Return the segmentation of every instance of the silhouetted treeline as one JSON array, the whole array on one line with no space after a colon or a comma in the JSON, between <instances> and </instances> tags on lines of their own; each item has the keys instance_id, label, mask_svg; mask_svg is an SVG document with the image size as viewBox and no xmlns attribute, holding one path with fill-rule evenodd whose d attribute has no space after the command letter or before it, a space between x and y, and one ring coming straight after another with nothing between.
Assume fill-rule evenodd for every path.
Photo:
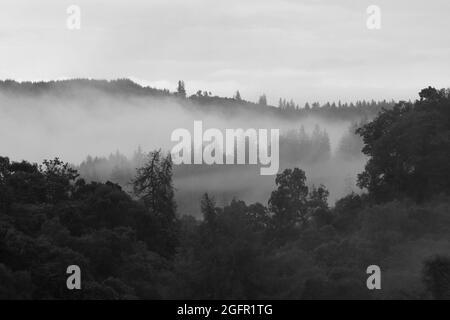
<instances>
[{"instance_id":1,"label":"silhouetted treeline","mask_svg":"<svg viewBox=\"0 0 450 320\"><path fill-rule=\"evenodd\" d=\"M243 109L260 113L265 113L287 118L310 116L308 115L333 118L348 119L373 118L383 109L390 109L395 103L391 101L358 101L354 103L328 102L321 105L317 102L311 104L307 103L301 108L291 100L280 99L278 107L268 105L266 96L262 95L257 103L244 100L238 90L233 97L225 97L213 96L211 92L199 90L196 94L190 96L186 95L185 85L183 81L179 81L175 93L165 89L158 89L147 86L142 86L129 79L105 80L79 79L66 80L31 82L18 82L14 80L0 80L0 93L11 94L26 96L48 94L52 93L58 96L71 96L78 92L97 90L119 98L130 97L151 97L173 99L178 103L193 108L198 108L202 111L211 111L211 106L222 109L226 113L232 113Z\"/></svg>"},{"instance_id":2,"label":"silhouetted treeline","mask_svg":"<svg viewBox=\"0 0 450 320\"><path fill-rule=\"evenodd\" d=\"M358 178L367 191L364 195L349 194L330 208L327 201L328 191L324 185L308 187L306 173L298 168L284 170L275 177L275 186L266 204L248 204L237 199L220 208L206 192L201 201L202 220L183 215L183 208L176 208L172 179L173 169L170 157L156 151L146 155L132 182L133 192L132 197L115 183L84 182L73 168L57 159L45 162L41 165L0 159L0 298L19 299L33 298L38 299L149 299L153 298L256 299L444 299L450 297L450 194L448 161L450 122L450 91L429 88L421 91L419 100L411 104L400 103L394 109L382 111L377 118L358 129L364 140L364 151L369 158L365 171ZM73 264L80 265L82 272L82 289L70 291L66 287L66 267ZM369 291L366 286L366 268L373 264L380 266L382 273L382 290Z\"/></svg>"},{"instance_id":3,"label":"silhouetted treeline","mask_svg":"<svg viewBox=\"0 0 450 320\"><path fill-rule=\"evenodd\" d=\"M28 95L45 94L52 93L58 95L71 95L74 91L82 89L97 90L113 95L146 96L169 96L173 95L168 90L164 90L148 87L149 86L144 87L128 79L106 80L80 79L71 79L69 80L43 81L33 82L28 81L20 82L13 80L0 80L0 92L13 94Z\"/></svg>"},{"instance_id":4,"label":"silhouetted treeline","mask_svg":"<svg viewBox=\"0 0 450 320\"><path fill-rule=\"evenodd\" d=\"M330 159L331 155L331 149L329 136L325 129L321 129L317 124L313 130L309 135L303 126L296 130L290 130L281 133L280 140L280 161L284 164L289 165L301 163L302 164L319 163ZM82 178L88 181L105 181L110 180L124 187L129 184L136 172L136 169L142 166L145 158L145 155L140 147L129 158L118 151L112 153L107 157L96 157L88 156L77 168ZM362 146L360 137L355 135L354 131L357 125L356 123L351 125L348 133L343 137L346 139L338 149L339 156L346 154L349 157L361 156L361 150ZM212 166L215 171L228 170L230 166L214 165L197 165L193 166L189 165L180 165L175 168L175 175L182 176L197 174L204 172L210 172Z\"/></svg>"}]
</instances>

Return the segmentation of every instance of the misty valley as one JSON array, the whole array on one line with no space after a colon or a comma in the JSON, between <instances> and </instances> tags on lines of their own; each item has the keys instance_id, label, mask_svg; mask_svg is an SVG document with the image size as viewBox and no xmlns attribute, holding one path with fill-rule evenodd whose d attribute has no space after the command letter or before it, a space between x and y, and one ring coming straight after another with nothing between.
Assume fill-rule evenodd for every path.
<instances>
[{"instance_id":1,"label":"misty valley","mask_svg":"<svg viewBox=\"0 0 450 320\"><path fill-rule=\"evenodd\" d=\"M318 103L312 103L312 108L296 110L295 103L281 100L278 108L227 98L214 97L200 93L185 99L161 90L142 87L128 80L121 80L112 82L73 80L53 83L34 84L3 82L0 96L3 102L0 106L3 116L0 120L0 134L5 137L14 133L14 139L3 140L2 149L11 159L39 162L57 157L72 164L86 181L109 181L120 184L124 189L130 191L130 182L149 151L161 148L165 154L176 145L171 139L172 132L180 128L191 128L195 120L202 119L204 130L216 128L225 134L227 128L257 128L280 129L279 172L284 168L300 166L307 172L310 186L324 184L330 189L330 204L340 197L353 191L360 192L356 185L356 174L362 171L366 157L361 153L362 141L354 132L359 125L374 117L381 108L392 106L393 102L359 102L355 104L327 103L321 108ZM185 210L183 214L199 215L199 200L207 189L222 206L235 197L250 202L266 202L274 183L273 177L261 177L260 172L272 161L268 159L264 165L174 165L174 179L177 201ZM27 128L18 132L17 128ZM270 135L266 138L270 144Z\"/></svg>"},{"instance_id":2,"label":"misty valley","mask_svg":"<svg viewBox=\"0 0 450 320\"><path fill-rule=\"evenodd\" d=\"M45 82L0 81L0 278L0 297L18 299L397 299L450 298L450 215L450 169L449 164L450 90L429 87L421 90L416 101L310 102L303 107L281 98L277 107L268 105L265 94L255 103L244 99L238 91L233 98L214 96L206 91L187 96L182 80L175 92L142 86L128 79L106 80L75 79ZM70 265L78 265L83 275L82 290L66 291L65 269ZM370 290L366 287L367 267L375 264L381 268L383 290ZM231 144L236 129L250 137ZM276 132L279 157L275 158L272 132ZM278 169L266 176L261 169ZM211 147L213 139L222 141Z\"/></svg>"}]
</instances>

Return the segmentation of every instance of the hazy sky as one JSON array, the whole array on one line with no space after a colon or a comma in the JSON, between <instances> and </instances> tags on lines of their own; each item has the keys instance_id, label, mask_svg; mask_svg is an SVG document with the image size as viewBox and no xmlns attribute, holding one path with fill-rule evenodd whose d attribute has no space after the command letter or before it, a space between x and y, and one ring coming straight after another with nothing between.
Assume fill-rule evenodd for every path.
<instances>
[{"instance_id":1,"label":"hazy sky","mask_svg":"<svg viewBox=\"0 0 450 320\"><path fill-rule=\"evenodd\" d=\"M415 98L418 90L425 86L450 87L450 1L446 0L327 0L141 0L72 0L42 0L38 1L2 0L0 4L0 79L11 78L19 80L43 80L78 77L105 78L129 77L141 83L174 90L178 79L185 80L189 94L205 88L214 94L231 96L238 88L245 99L254 100L263 92L267 94L270 103L276 103L279 97L292 98L301 104L307 101L374 99L402 99ZM71 3L81 7L81 30L70 31L66 28L67 8ZM381 8L381 30L367 30L367 7L373 3Z\"/></svg>"}]
</instances>

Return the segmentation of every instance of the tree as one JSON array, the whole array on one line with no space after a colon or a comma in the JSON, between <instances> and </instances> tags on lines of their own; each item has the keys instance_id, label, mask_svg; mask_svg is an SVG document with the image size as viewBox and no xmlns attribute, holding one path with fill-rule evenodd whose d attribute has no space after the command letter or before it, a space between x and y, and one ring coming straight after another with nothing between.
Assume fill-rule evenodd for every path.
<instances>
[{"instance_id":1,"label":"tree","mask_svg":"<svg viewBox=\"0 0 450 320\"><path fill-rule=\"evenodd\" d=\"M215 224L217 216L217 215L214 198L208 197L210 196L206 193L202 196L201 203L201 209L203 216L204 220L207 224L211 225Z\"/></svg>"},{"instance_id":2,"label":"tree","mask_svg":"<svg viewBox=\"0 0 450 320\"><path fill-rule=\"evenodd\" d=\"M137 169L137 175L133 182L134 192L138 196L143 200L147 208L156 213L164 213L169 215L175 217L176 205L174 199L174 193L172 181L172 161L170 155L163 157L160 149L149 154L147 163L142 167Z\"/></svg>"},{"instance_id":3,"label":"tree","mask_svg":"<svg viewBox=\"0 0 450 320\"><path fill-rule=\"evenodd\" d=\"M258 104L263 106L267 106L267 98L265 94L264 94L260 96L258 102Z\"/></svg>"},{"instance_id":4,"label":"tree","mask_svg":"<svg viewBox=\"0 0 450 320\"><path fill-rule=\"evenodd\" d=\"M314 161L325 160L329 160L331 151L330 140L328 134L325 130L321 130L321 129L317 123L311 137L311 141L313 148L311 152L311 157Z\"/></svg>"},{"instance_id":5,"label":"tree","mask_svg":"<svg viewBox=\"0 0 450 320\"><path fill-rule=\"evenodd\" d=\"M133 182L134 193L142 200L152 215L156 217L156 222L161 233L161 237L164 242L168 252L173 253L178 240L178 222L176 214L176 204L174 198L174 190L172 180L172 161L169 153L165 158L161 154L161 149L150 153L146 164L142 167L137 169L137 175Z\"/></svg>"},{"instance_id":6,"label":"tree","mask_svg":"<svg viewBox=\"0 0 450 320\"><path fill-rule=\"evenodd\" d=\"M26 161L22 161L20 162L13 162L8 165L6 169L6 176L5 182L15 202L16 201L26 203L43 203L47 200L46 187L47 183L45 178L37 164L32 164Z\"/></svg>"},{"instance_id":7,"label":"tree","mask_svg":"<svg viewBox=\"0 0 450 320\"><path fill-rule=\"evenodd\" d=\"M284 109L284 102L282 98L279 98L278 104L278 108L280 109Z\"/></svg>"},{"instance_id":8,"label":"tree","mask_svg":"<svg viewBox=\"0 0 450 320\"><path fill-rule=\"evenodd\" d=\"M10 173L9 169L10 163L9 158L5 157L0 157L0 212L8 210L13 198L13 196L10 189L8 185L8 179L10 175Z\"/></svg>"},{"instance_id":9,"label":"tree","mask_svg":"<svg viewBox=\"0 0 450 320\"><path fill-rule=\"evenodd\" d=\"M242 101L241 95L238 89L235 94L234 99L238 101Z\"/></svg>"},{"instance_id":10,"label":"tree","mask_svg":"<svg viewBox=\"0 0 450 320\"><path fill-rule=\"evenodd\" d=\"M55 202L68 199L72 190L73 184L76 179L79 175L76 169L71 168L69 164L63 162L58 158L51 160L44 160L43 165L39 167L46 181L47 198L48 202L55 203Z\"/></svg>"},{"instance_id":11,"label":"tree","mask_svg":"<svg viewBox=\"0 0 450 320\"><path fill-rule=\"evenodd\" d=\"M310 220L314 222L315 225L319 227L331 223L332 219L332 216L328 206L328 200L329 192L323 184L318 187L313 186L309 193L308 201L307 205L310 213L309 214Z\"/></svg>"},{"instance_id":12,"label":"tree","mask_svg":"<svg viewBox=\"0 0 450 320\"><path fill-rule=\"evenodd\" d=\"M310 190L309 196L308 205L313 208L319 208L328 209L328 200L329 192L324 185L321 185L317 188L313 186L311 192Z\"/></svg>"},{"instance_id":13,"label":"tree","mask_svg":"<svg viewBox=\"0 0 450 320\"><path fill-rule=\"evenodd\" d=\"M366 188L377 201L382 201L407 196L419 201L429 198L431 195L444 192L450 192L450 151L448 145L448 138L450 134L450 97L447 90L438 91L432 87L420 91L420 99L413 103L401 102L389 110L384 109L373 121L355 131L363 138L364 145L362 152L369 157L364 171L358 175L358 185L362 188Z\"/></svg>"},{"instance_id":14,"label":"tree","mask_svg":"<svg viewBox=\"0 0 450 320\"><path fill-rule=\"evenodd\" d=\"M180 80L178 82L177 91L177 95L181 97L185 98L186 96L185 84L184 81Z\"/></svg>"},{"instance_id":15,"label":"tree","mask_svg":"<svg viewBox=\"0 0 450 320\"><path fill-rule=\"evenodd\" d=\"M278 188L272 192L269 201L269 209L273 214L273 220L274 226L277 231L278 236L283 238L292 233L292 229L298 224L303 225L306 221L308 188L306 185L306 177L304 171L298 168L286 169L281 173L277 174L275 182Z\"/></svg>"}]
</instances>

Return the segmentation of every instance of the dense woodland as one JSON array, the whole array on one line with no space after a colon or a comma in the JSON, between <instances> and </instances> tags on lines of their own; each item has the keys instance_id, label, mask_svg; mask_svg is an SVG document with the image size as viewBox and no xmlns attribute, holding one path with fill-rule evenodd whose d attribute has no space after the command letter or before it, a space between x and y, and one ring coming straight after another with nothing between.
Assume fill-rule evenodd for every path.
<instances>
[{"instance_id":1,"label":"dense woodland","mask_svg":"<svg viewBox=\"0 0 450 320\"><path fill-rule=\"evenodd\" d=\"M17 299L156 299L190 298L219 299L441 299L450 298L450 113L450 91L428 88L420 91L420 99L414 102L401 102L383 110L372 120L353 127L362 139L362 151L368 158L364 171L358 175L358 184L365 191L361 194L350 193L329 207L327 186L308 187L307 178L302 168L285 169L275 177L275 187L266 203L246 203L236 198L223 208L216 205L213 197L205 193L201 201L202 220L186 215L176 206L172 177L174 169L170 157L157 150L138 158L141 164L130 184L132 192L126 192L120 185L110 182L85 181L72 166L58 159L45 161L41 164L11 161L6 157L0 157L0 298ZM366 267L372 264L380 265L382 272L382 290L369 291L366 286ZM73 264L80 265L82 272L82 290L66 290L66 267ZM1 82L2 90L19 90L14 81ZM128 85L145 94L149 90L125 81L116 83L120 87ZM275 108L271 112L303 113L291 105L287 110ZM64 82L33 86L38 91L54 85L64 87ZM190 99L217 99L201 92ZM355 143L350 136L341 148L354 148ZM319 130L316 135L320 141L326 141L326 136ZM299 131L288 135L288 140L303 134ZM184 100L181 82L177 95ZM328 112L341 112L339 107L330 107ZM231 101L243 100L237 94ZM325 142L314 145L324 146Z\"/></svg>"}]
</instances>

